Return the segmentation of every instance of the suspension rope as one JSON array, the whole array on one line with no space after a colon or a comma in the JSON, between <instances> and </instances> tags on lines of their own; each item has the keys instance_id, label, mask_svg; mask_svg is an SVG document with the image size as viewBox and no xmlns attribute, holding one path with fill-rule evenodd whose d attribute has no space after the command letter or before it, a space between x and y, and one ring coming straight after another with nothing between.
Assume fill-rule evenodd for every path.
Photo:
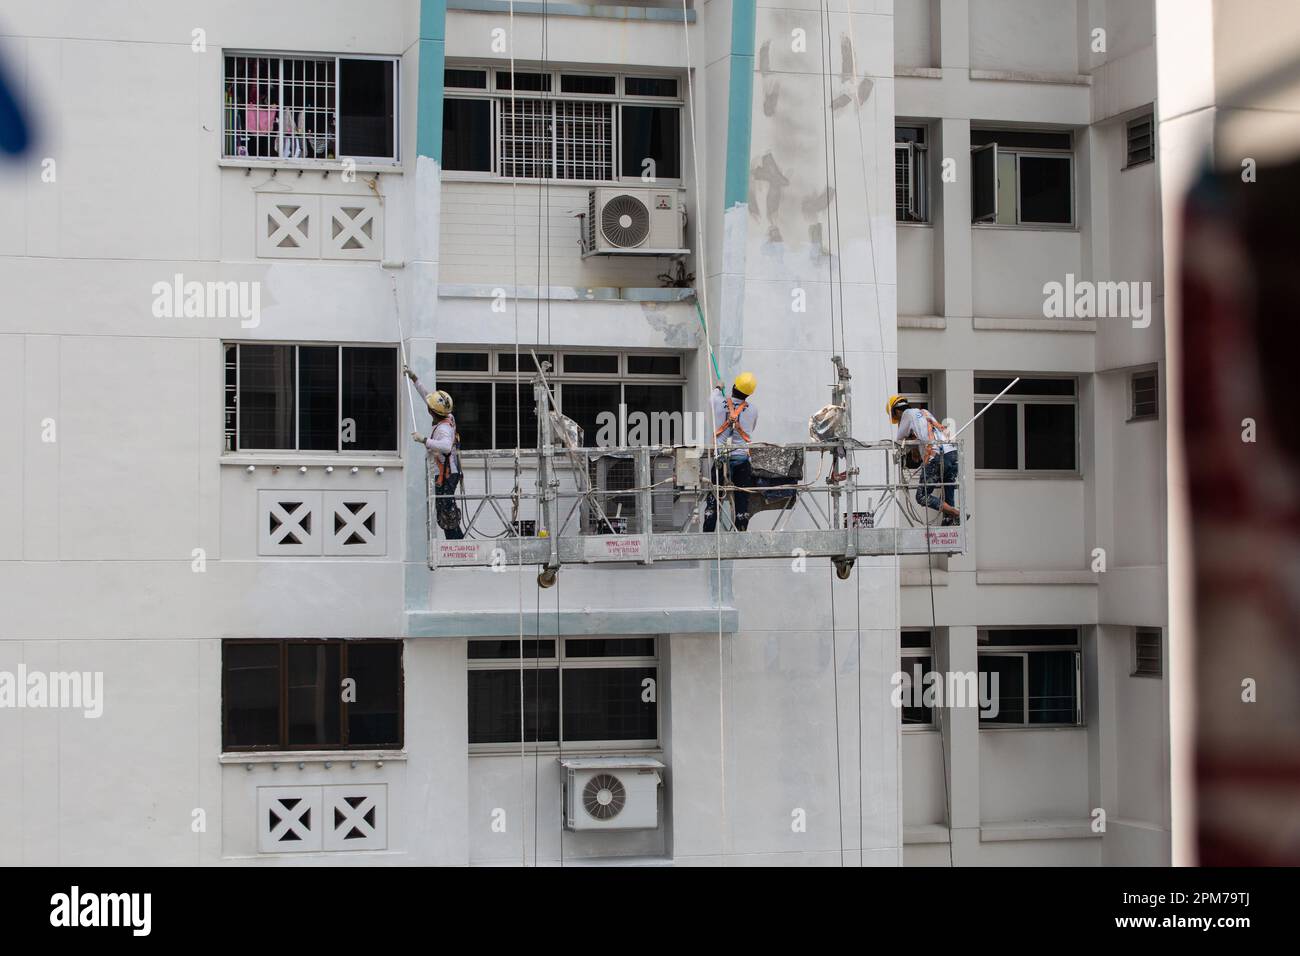
<instances>
[{"instance_id":1,"label":"suspension rope","mask_svg":"<svg viewBox=\"0 0 1300 956\"><path fill-rule=\"evenodd\" d=\"M822 34L820 69L821 73L822 113L827 221L826 231L829 313L832 351L835 355L835 269L837 247L842 255L837 226L832 233L833 223L838 223L838 171L833 190L831 176L834 145L834 119L829 90L830 79L829 16L824 0L820 0L819 26ZM834 725L836 748L836 774L835 779L838 822L838 838L841 868L845 865L844 843L840 713L838 678L838 652L835 603L836 564L833 559L828 566L831 572L830 585ZM841 355L846 349L843 322L842 264L841 262L840 287L840 337ZM850 471L848 453L846 452L845 474Z\"/></svg>"}]
</instances>

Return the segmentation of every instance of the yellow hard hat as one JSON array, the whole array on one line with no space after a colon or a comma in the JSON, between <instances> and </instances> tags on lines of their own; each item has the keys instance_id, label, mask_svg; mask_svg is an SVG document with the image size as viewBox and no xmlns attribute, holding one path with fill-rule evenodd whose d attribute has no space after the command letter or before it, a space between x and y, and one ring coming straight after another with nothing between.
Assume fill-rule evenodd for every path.
<instances>
[{"instance_id":1,"label":"yellow hard hat","mask_svg":"<svg viewBox=\"0 0 1300 956\"><path fill-rule=\"evenodd\" d=\"M906 406L907 400L905 396L898 394L894 394L887 400L886 407L886 411L892 421L898 421L901 416L902 408L898 406Z\"/></svg>"},{"instance_id":2,"label":"yellow hard hat","mask_svg":"<svg viewBox=\"0 0 1300 956\"><path fill-rule=\"evenodd\" d=\"M437 390L429 394L426 400L429 410L435 414L444 417L451 414L453 407L453 401L451 396L445 390Z\"/></svg>"},{"instance_id":3,"label":"yellow hard hat","mask_svg":"<svg viewBox=\"0 0 1300 956\"><path fill-rule=\"evenodd\" d=\"M752 395L757 386L757 381L755 376L750 372L742 372L734 379L733 388L738 391L747 396Z\"/></svg>"}]
</instances>

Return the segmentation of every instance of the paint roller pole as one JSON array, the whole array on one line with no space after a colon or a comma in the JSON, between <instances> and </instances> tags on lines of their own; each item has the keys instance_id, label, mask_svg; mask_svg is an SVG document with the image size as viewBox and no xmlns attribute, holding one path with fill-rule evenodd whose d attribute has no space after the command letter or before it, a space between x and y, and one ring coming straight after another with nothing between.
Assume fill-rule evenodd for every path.
<instances>
[{"instance_id":1,"label":"paint roller pole","mask_svg":"<svg viewBox=\"0 0 1300 956\"><path fill-rule=\"evenodd\" d=\"M996 396L991 400L963 426L952 436L951 441L955 441L963 432L990 408L1002 397L1021 380L1018 376Z\"/></svg>"},{"instance_id":2,"label":"paint roller pole","mask_svg":"<svg viewBox=\"0 0 1300 956\"><path fill-rule=\"evenodd\" d=\"M401 354L403 367L405 369L410 367L405 346L405 338L400 316L400 308L397 289L396 274L391 274L394 303L394 313L399 332L399 349ZM418 433L419 430L414 409L416 405L410 378L403 372L402 377L405 381L408 394L408 402L412 423L412 431Z\"/></svg>"}]
</instances>

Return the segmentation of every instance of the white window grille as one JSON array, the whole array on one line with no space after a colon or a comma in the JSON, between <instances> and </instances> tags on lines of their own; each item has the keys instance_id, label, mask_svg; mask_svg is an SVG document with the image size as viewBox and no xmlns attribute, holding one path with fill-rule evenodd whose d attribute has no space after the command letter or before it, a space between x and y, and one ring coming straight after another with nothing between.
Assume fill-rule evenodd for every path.
<instances>
[{"instance_id":1,"label":"white window grille","mask_svg":"<svg viewBox=\"0 0 1300 956\"><path fill-rule=\"evenodd\" d=\"M551 103L534 99L517 99L512 102L504 99L500 105L500 175L508 177L541 178L551 175L552 152L551 123Z\"/></svg>"},{"instance_id":2,"label":"white window grille","mask_svg":"<svg viewBox=\"0 0 1300 956\"><path fill-rule=\"evenodd\" d=\"M928 222L927 178L926 173L927 158L926 131L925 127L895 127L895 168L896 222Z\"/></svg>"}]
</instances>

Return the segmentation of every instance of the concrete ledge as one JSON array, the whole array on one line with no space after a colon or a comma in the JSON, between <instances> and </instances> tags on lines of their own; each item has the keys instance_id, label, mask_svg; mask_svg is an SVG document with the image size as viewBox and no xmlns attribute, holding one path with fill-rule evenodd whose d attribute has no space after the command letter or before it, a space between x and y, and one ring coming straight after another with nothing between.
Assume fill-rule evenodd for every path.
<instances>
[{"instance_id":1,"label":"concrete ledge","mask_svg":"<svg viewBox=\"0 0 1300 956\"><path fill-rule=\"evenodd\" d=\"M629 6L619 5L599 5L575 3L549 3L544 7L547 16L588 17L628 20L683 22L683 12L680 7ZM511 6L508 0L447 0L447 10L509 14ZM540 15L544 12L542 3L527 0L516 0L513 13ZM687 9L685 21L691 23L696 22L696 11Z\"/></svg>"},{"instance_id":2,"label":"concrete ledge","mask_svg":"<svg viewBox=\"0 0 1300 956\"><path fill-rule=\"evenodd\" d=\"M894 70L895 77L906 77L925 78L942 79L943 72L941 68L925 67L911 67L897 66Z\"/></svg>"},{"instance_id":3,"label":"concrete ledge","mask_svg":"<svg viewBox=\"0 0 1300 956\"><path fill-rule=\"evenodd\" d=\"M1063 332L1070 333L1095 333L1097 329L1096 320L1084 319L993 318L975 317L971 320L975 330L1002 331Z\"/></svg>"},{"instance_id":4,"label":"concrete ledge","mask_svg":"<svg viewBox=\"0 0 1300 956\"><path fill-rule=\"evenodd\" d=\"M716 607L700 608L650 608L634 609L568 610L548 613L525 609L522 618L523 634L546 637L561 636L682 633L717 633L720 613ZM407 632L409 637L517 637L520 632L520 617L517 611L407 611ZM735 633L738 629L739 612L732 607L723 607L721 615L723 633Z\"/></svg>"},{"instance_id":5,"label":"concrete ledge","mask_svg":"<svg viewBox=\"0 0 1300 956\"><path fill-rule=\"evenodd\" d=\"M908 826L904 827L903 842L906 845L935 844L946 844L950 842L949 831L946 826L939 824Z\"/></svg>"},{"instance_id":6,"label":"concrete ledge","mask_svg":"<svg viewBox=\"0 0 1300 956\"><path fill-rule=\"evenodd\" d=\"M1092 86L1092 79L1091 75L1046 72L986 70L970 69L969 73L971 81L984 80L1080 86Z\"/></svg>"},{"instance_id":7,"label":"concrete ledge","mask_svg":"<svg viewBox=\"0 0 1300 956\"><path fill-rule=\"evenodd\" d=\"M1034 840L1088 839L1100 839L1103 834L1093 832L1090 823L1073 820L1034 821L981 824L980 831L980 843L1029 841Z\"/></svg>"},{"instance_id":8,"label":"concrete ledge","mask_svg":"<svg viewBox=\"0 0 1300 956\"><path fill-rule=\"evenodd\" d=\"M337 750L331 751L223 752L219 757L219 762L224 765L245 765L314 763L391 762L404 762L408 760L406 751L364 750Z\"/></svg>"},{"instance_id":9,"label":"concrete ledge","mask_svg":"<svg viewBox=\"0 0 1300 956\"><path fill-rule=\"evenodd\" d=\"M1094 586L1098 584L1097 574L1087 570L1043 570L1021 571L976 571L976 585L1085 585Z\"/></svg>"},{"instance_id":10,"label":"concrete ledge","mask_svg":"<svg viewBox=\"0 0 1300 956\"><path fill-rule=\"evenodd\" d=\"M682 302L694 299L694 290L689 288L639 287L573 287L553 286L549 287L527 286L514 287L503 284L443 284L438 287L439 298L494 298L502 294L506 299L532 300L579 301L629 301Z\"/></svg>"},{"instance_id":11,"label":"concrete ledge","mask_svg":"<svg viewBox=\"0 0 1300 956\"><path fill-rule=\"evenodd\" d=\"M931 581L930 572L925 569L900 569L900 585L904 587L929 587ZM933 569L933 583L935 587L946 587L948 583L948 574L947 570Z\"/></svg>"},{"instance_id":12,"label":"concrete ledge","mask_svg":"<svg viewBox=\"0 0 1300 956\"><path fill-rule=\"evenodd\" d=\"M944 330L948 327L946 318L941 316L901 316L897 316L897 328L902 329L927 329Z\"/></svg>"}]
</instances>

